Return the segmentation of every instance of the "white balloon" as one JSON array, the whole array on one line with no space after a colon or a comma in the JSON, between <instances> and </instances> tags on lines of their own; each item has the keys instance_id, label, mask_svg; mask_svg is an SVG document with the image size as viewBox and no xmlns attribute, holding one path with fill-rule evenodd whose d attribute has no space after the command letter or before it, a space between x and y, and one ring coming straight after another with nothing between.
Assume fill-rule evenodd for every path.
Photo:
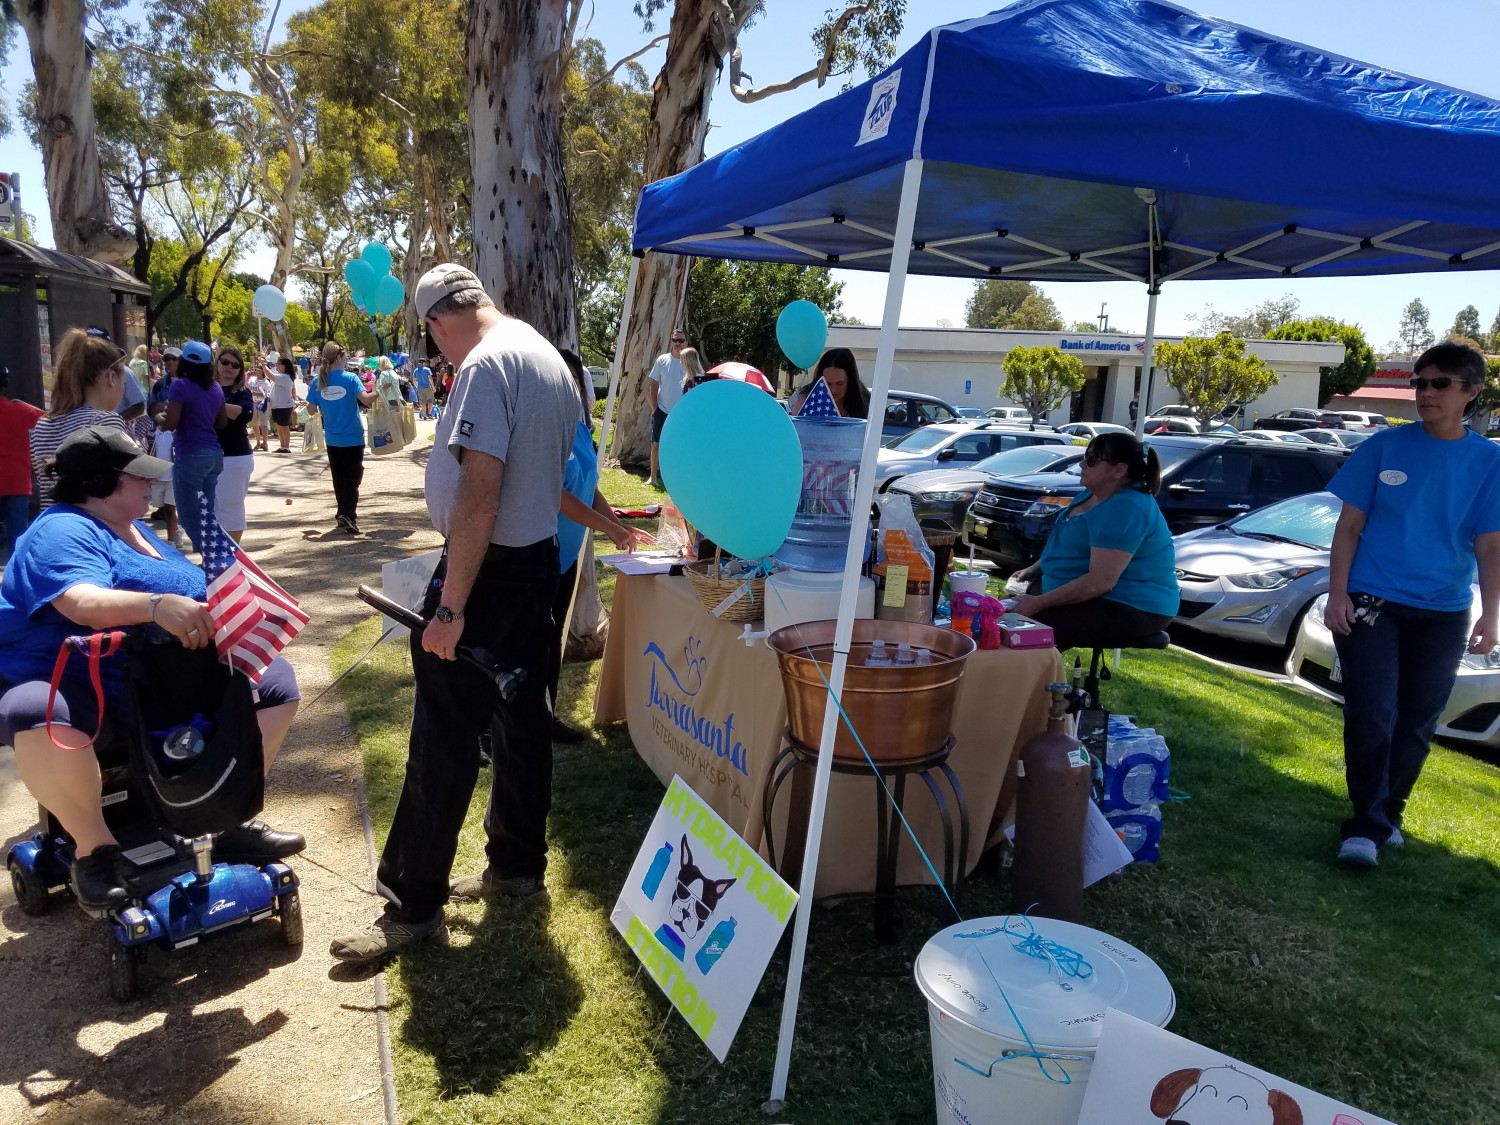
<instances>
[{"instance_id":1,"label":"white balloon","mask_svg":"<svg viewBox=\"0 0 1500 1125\"><path fill-rule=\"evenodd\" d=\"M274 285L266 284L257 288L254 294L252 305L254 311L269 320L280 321L285 314L287 303L284 293Z\"/></svg>"}]
</instances>

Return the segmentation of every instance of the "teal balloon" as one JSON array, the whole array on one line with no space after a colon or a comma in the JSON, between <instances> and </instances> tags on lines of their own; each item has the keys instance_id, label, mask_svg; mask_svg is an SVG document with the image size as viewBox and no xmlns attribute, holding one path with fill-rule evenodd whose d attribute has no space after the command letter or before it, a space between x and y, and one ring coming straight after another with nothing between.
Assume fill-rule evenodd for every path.
<instances>
[{"instance_id":1,"label":"teal balloon","mask_svg":"<svg viewBox=\"0 0 1500 1125\"><path fill-rule=\"evenodd\" d=\"M787 305L779 314L776 325L777 339L783 353L796 366L805 370L811 368L821 356L827 339L828 324L825 315L818 306L808 300L798 300Z\"/></svg>"},{"instance_id":2,"label":"teal balloon","mask_svg":"<svg viewBox=\"0 0 1500 1125\"><path fill-rule=\"evenodd\" d=\"M390 274L392 265L392 256L389 250L385 245L375 242L369 242L362 250L361 259L369 265L373 271L376 279Z\"/></svg>"},{"instance_id":3,"label":"teal balloon","mask_svg":"<svg viewBox=\"0 0 1500 1125\"><path fill-rule=\"evenodd\" d=\"M376 281L371 302L371 310L378 315L386 315L394 313L400 309L405 299L404 285L400 278L387 274Z\"/></svg>"},{"instance_id":4,"label":"teal balloon","mask_svg":"<svg viewBox=\"0 0 1500 1125\"><path fill-rule=\"evenodd\" d=\"M369 263L361 259L354 259L345 264L344 275L352 293L359 302L374 286L376 279L375 272Z\"/></svg>"},{"instance_id":5,"label":"teal balloon","mask_svg":"<svg viewBox=\"0 0 1500 1125\"><path fill-rule=\"evenodd\" d=\"M287 305L285 294L274 285L266 284L258 287L254 293L252 303L253 311L270 321L282 321Z\"/></svg>"},{"instance_id":6,"label":"teal balloon","mask_svg":"<svg viewBox=\"0 0 1500 1125\"><path fill-rule=\"evenodd\" d=\"M683 396L669 413L661 435L659 456L662 473L674 503L696 529L727 552L748 559L765 559L786 540L800 498L803 474L802 451L795 429L780 403L756 386L721 378L703 384Z\"/></svg>"}]
</instances>

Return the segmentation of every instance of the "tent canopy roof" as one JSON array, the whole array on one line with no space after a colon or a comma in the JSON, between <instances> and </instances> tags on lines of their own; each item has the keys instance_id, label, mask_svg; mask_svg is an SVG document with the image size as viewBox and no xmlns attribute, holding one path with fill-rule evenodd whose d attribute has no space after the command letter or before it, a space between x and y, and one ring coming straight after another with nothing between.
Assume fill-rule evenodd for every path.
<instances>
[{"instance_id":1,"label":"tent canopy roof","mask_svg":"<svg viewBox=\"0 0 1500 1125\"><path fill-rule=\"evenodd\" d=\"M637 215L636 250L887 270L905 161L925 160L909 272L1035 280L1164 280L1348 275L1500 268L1500 102L1330 54L1155 0L1022 0L987 16L934 29L883 74L643 192Z\"/></svg>"}]
</instances>

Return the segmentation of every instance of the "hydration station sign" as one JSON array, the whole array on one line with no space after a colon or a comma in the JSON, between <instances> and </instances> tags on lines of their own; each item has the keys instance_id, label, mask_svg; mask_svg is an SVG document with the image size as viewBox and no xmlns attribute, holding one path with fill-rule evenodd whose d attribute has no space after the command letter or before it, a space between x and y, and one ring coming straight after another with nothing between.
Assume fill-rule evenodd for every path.
<instances>
[{"instance_id":1,"label":"hydration station sign","mask_svg":"<svg viewBox=\"0 0 1500 1125\"><path fill-rule=\"evenodd\" d=\"M721 1063L724 1059L773 952L797 902L798 894L678 776L674 776L610 917L611 921L660 988Z\"/></svg>"}]
</instances>

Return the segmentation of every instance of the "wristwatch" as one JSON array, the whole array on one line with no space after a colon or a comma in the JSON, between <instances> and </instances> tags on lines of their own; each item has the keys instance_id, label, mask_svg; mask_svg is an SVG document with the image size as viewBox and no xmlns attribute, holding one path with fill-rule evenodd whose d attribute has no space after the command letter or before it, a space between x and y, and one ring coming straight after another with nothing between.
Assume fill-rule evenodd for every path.
<instances>
[{"instance_id":1,"label":"wristwatch","mask_svg":"<svg viewBox=\"0 0 1500 1125\"><path fill-rule=\"evenodd\" d=\"M148 599L148 621L154 623L156 619L157 608L164 595L161 593L153 593Z\"/></svg>"},{"instance_id":2,"label":"wristwatch","mask_svg":"<svg viewBox=\"0 0 1500 1125\"><path fill-rule=\"evenodd\" d=\"M464 615L462 610L455 612L447 607L440 605L436 608L434 615L436 620L444 624L451 623Z\"/></svg>"}]
</instances>

